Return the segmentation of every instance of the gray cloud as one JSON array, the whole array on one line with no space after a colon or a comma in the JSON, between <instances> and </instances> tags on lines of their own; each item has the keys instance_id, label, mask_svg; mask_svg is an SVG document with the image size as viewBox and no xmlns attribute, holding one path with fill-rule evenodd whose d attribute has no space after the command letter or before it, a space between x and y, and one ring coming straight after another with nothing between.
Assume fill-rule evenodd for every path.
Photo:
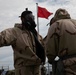
<instances>
[{"instance_id":1,"label":"gray cloud","mask_svg":"<svg viewBox=\"0 0 76 75\"><path fill-rule=\"evenodd\" d=\"M64 5L65 3L65 5L69 3L71 1L67 0L33 0L36 2L40 2L38 3L42 2L46 2L51 5Z\"/></svg>"},{"instance_id":2,"label":"gray cloud","mask_svg":"<svg viewBox=\"0 0 76 75\"><path fill-rule=\"evenodd\" d=\"M48 4L57 6L60 5L64 5L69 4L70 1L66 0L50 0L52 1L48 1Z\"/></svg>"},{"instance_id":3,"label":"gray cloud","mask_svg":"<svg viewBox=\"0 0 76 75\"><path fill-rule=\"evenodd\" d=\"M47 0L33 0L36 2L45 2Z\"/></svg>"}]
</instances>

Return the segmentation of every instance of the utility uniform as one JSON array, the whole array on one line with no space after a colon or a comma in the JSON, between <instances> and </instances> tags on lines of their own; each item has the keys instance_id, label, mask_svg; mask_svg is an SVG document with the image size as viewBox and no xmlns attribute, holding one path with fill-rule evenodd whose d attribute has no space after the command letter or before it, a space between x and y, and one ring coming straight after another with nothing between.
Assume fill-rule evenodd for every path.
<instances>
[{"instance_id":1,"label":"utility uniform","mask_svg":"<svg viewBox=\"0 0 76 75\"><path fill-rule=\"evenodd\" d=\"M64 75L76 75L76 20L70 19L62 19L60 20L59 20L53 23L50 27L48 31L48 33L46 39L46 51L49 63L52 64L53 64L53 62L56 56L62 57L64 59L62 61L64 65L65 72L66 74Z\"/></svg>"},{"instance_id":2,"label":"utility uniform","mask_svg":"<svg viewBox=\"0 0 76 75\"><path fill-rule=\"evenodd\" d=\"M34 38L33 34L29 31L25 29L25 30L20 29L23 28L21 26L23 25L19 24L16 24L14 28L10 28L5 30L0 33L0 47L6 46L10 46L11 45L13 49L14 55L14 60L15 74L18 75L40 75L39 72L40 74L39 70L40 71L39 69L41 64L41 60L36 54L36 47ZM38 35L38 39L41 43L41 36Z\"/></svg>"}]
</instances>

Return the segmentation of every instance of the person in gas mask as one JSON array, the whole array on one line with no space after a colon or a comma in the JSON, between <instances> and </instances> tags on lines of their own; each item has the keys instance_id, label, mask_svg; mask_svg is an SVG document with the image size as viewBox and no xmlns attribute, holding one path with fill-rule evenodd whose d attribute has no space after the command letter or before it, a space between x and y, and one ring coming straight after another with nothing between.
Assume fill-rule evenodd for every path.
<instances>
[{"instance_id":1,"label":"person in gas mask","mask_svg":"<svg viewBox=\"0 0 76 75\"><path fill-rule=\"evenodd\" d=\"M26 8L26 10L22 12L21 16L20 16L22 24L21 22L21 24L17 23L16 22L15 27L6 29L1 32L0 35L0 47L7 46L11 45L13 49L14 53L14 63L15 71L15 75L41 75L40 69L40 65L43 64L44 64L45 60L45 52L44 48L42 44L43 44L42 38L37 32L35 28L36 26L34 19L34 17L31 11L28 11Z\"/></svg>"}]
</instances>

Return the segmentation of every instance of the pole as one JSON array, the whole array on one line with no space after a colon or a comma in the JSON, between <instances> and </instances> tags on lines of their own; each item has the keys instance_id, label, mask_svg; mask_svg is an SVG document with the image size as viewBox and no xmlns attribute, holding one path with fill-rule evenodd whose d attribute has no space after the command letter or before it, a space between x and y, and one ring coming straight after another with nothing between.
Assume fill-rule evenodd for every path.
<instances>
[{"instance_id":1,"label":"pole","mask_svg":"<svg viewBox=\"0 0 76 75\"><path fill-rule=\"evenodd\" d=\"M39 34L39 24L38 13L38 3L36 3L37 7L37 30Z\"/></svg>"}]
</instances>

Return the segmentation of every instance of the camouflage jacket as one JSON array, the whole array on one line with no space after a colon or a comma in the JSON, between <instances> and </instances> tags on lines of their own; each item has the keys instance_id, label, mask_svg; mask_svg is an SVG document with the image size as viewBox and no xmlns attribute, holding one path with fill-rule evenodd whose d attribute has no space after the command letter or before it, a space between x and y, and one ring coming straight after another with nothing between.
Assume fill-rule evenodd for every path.
<instances>
[{"instance_id":1,"label":"camouflage jacket","mask_svg":"<svg viewBox=\"0 0 76 75\"><path fill-rule=\"evenodd\" d=\"M48 31L48 32L47 36L45 40L45 44L46 52L48 59L48 60L51 64L52 62L55 58L57 56L62 56L63 58L63 56L76 54L76 20L70 19L63 19L59 20L53 23L50 27ZM73 62L65 63L65 65L75 64L76 63L76 59L74 60L73 58L73 61L71 60Z\"/></svg>"},{"instance_id":2,"label":"camouflage jacket","mask_svg":"<svg viewBox=\"0 0 76 75\"><path fill-rule=\"evenodd\" d=\"M5 30L0 33L0 47L4 46L8 46L11 45L13 49L14 53L14 64L15 68L17 68L26 65L24 66L35 65L40 65L41 64L41 60L36 54L36 48L33 34L29 31L27 30L22 30L21 27L23 25L17 24L16 23L15 27L11 28ZM40 35L38 35L38 38L41 43L42 41L42 39Z\"/></svg>"}]
</instances>

